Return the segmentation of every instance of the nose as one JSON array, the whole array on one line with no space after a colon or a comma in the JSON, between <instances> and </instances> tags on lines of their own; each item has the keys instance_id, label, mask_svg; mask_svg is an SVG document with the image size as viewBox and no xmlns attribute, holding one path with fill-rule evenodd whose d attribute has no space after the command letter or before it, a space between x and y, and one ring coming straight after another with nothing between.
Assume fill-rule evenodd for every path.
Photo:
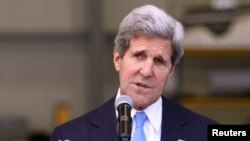
<instances>
[{"instance_id":1,"label":"nose","mask_svg":"<svg viewBox=\"0 0 250 141\"><path fill-rule=\"evenodd\" d=\"M151 77L153 74L153 62L151 61L145 61L145 64L144 62L140 71L141 74L145 77Z\"/></svg>"}]
</instances>

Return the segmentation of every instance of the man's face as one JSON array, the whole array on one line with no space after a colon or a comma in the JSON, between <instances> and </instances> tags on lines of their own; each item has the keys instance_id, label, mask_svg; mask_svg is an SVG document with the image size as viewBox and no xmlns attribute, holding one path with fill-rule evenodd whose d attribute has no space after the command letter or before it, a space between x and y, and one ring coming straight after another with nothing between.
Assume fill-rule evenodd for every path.
<instances>
[{"instance_id":1,"label":"man's face","mask_svg":"<svg viewBox=\"0 0 250 141\"><path fill-rule=\"evenodd\" d=\"M142 110L146 108L153 103L157 101L162 94L167 81L173 73L174 69L173 65L171 63L172 45L170 40L165 40L161 38L148 38L144 36L136 37L131 40L129 47L122 58L115 49L114 54L114 61L115 69L119 72L120 84L120 91L122 95L127 95L131 98L133 102L134 108L138 110Z\"/></svg>"}]
</instances>

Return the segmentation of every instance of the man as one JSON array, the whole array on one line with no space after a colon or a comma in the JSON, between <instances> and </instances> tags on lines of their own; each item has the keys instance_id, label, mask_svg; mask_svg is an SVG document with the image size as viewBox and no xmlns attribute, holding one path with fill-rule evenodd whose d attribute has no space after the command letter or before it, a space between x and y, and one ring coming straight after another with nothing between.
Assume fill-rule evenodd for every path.
<instances>
[{"instance_id":1,"label":"man","mask_svg":"<svg viewBox=\"0 0 250 141\"><path fill-rule=\"evenodd\" d=\"M113 54L113 59L115 68L119 75L120 86L115 97L100 107L74 120L60 126L55 129L51 137L51 141L112 141L118 141L117 124L117 113L114 105L116 99L123 95L129 96L133 102L133 108L131 112L131 117L133 118L132 137L132 141L142 141L142 139L135 139L137 136L136 118L138 113L143 113L146 118L143 127L144 138L148 141L203 141L207 140L207 125L217 123L205 117L204 117L176 104L165 98L162 94L167 82L174 72L175 66L184 54L183 43L184 32L181 24L162 10L152 5L146 5L135 9L125 17L120 26L115 41L115 46Z\"/></svg>"}]
</instances>

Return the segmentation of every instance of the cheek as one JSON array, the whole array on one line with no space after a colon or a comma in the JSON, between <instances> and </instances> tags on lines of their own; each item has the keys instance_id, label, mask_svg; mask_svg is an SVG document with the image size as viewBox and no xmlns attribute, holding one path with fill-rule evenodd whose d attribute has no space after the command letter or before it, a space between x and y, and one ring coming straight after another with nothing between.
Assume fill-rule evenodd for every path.
<instances>
[{"instance_id":1,"label":"cheek","mask_svg":"<svg viewBox=\"0 0 250 141\"><path fill-rule=\"evenodd\" d=\"M133 67L126 67L126 69L121 69L120 72L120 78L123 82L124 83L128 83L131 78L132 80L132 78L135 74L136 71L133 69L131 68Z\"/></svg>"},{"instance_id":2,"label":"cheek","mask_svg":"<svg viewBox=\"0 0 250 141\"><path fill-rule=\"evenodd\" d=\"M170 75L170 73L159 73L159 75L157 77L157 82L158 86L161 86L159 87L164 88L166 84L168 79L169 79Z\"/></svg>"},{"instance_id":3,"label":"cheek","mask_svg":"<svg viewBox=\"0 0 250 141\"><path fill-rule=\"evenodd\" d=\"M127 77L130 77L135 74L138 70L138 65L132 61L128 59L124 59L122 63L121 62L120 74Z\"/></svg>"},{"instance_id":4,"label":"cheek","mask_svg":"<svg viewBox=\"0 0 250 141\"><path fill-rule=\"evenodd\" d=\"M129 82L130 81L128 81L133 74L133 71L131 67L128 66L130 65L123 63L121 66L119 73L120 77L121 83L124 83L125 84Z\"/></svg>"}]
</instances>

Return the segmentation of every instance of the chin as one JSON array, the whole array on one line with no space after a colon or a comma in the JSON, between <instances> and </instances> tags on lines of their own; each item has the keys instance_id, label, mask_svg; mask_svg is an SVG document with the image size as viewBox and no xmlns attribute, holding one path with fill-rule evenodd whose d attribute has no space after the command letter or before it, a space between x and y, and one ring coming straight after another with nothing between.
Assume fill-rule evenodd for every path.
<instances>
[{"instance_id":1,"label":"chin","mask_svg":"<svg viewBox=\"0 0 250 141\"><path fill-rule=\"evenodd\" d=\"M145 103L138 103L134 102L134 108L137 110L143 110L147 108L147 104L146 106Z\"/></svg>"}]
</instances>

